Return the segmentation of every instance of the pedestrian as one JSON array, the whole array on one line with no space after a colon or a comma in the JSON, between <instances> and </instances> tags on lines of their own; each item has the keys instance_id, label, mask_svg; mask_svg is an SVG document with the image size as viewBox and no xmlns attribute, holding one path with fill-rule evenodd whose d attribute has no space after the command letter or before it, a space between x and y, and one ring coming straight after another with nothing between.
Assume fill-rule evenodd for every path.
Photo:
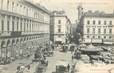
<instances>
[{"instance_id":1,"label":"pedestrian","mask_svg":"<svg viewBox=\"0 0 114 73\"><path fill-rule=\"evenodd\" d=\"M26 66L29 71L30 69L30 65L28 65Z\"/></svg>"},{"instance_id":2,"label":"pedestrian","mask_svg":"<svg viewBox=\"0 0 114 73\"><path fill-rule=\"evenodd\" d=\"M67 67L68 71L69 73L70 67L69 63Z\"/></svg>"},{"instance_id":3,"label":"pedestrian","mask_svg":"<svg viewBox=\"0 0 114 73\"><path fill-rule=\"evenodd\" d=\"M73 59L73 54L72 57L72 62L74 58Z\"/></svg>"},{"instance_id":4,"label":"pedestrian","mask_svg":"<svg viewBox=\"0 0 114 73\"><path fill-rule=\"evenodd\" d=\"M23 64L21 67L20 65L20 70L23 71L25 70L25 66Z\"/></svg>"},{"instance_id":5,"label":"pedestrian","mask_svg":"<svg viewBox=\"0 0 114 73\"><path fill-rule=\"evenodd\" d=\"M17 70L20 70L20 66L19 67L18 65Z\"/></svg>"},{"instance_id":6,"label":"pedestrian","mask_svg":"<svg viewBox=\"0 0 114 73\"><path fill-rule=\"evenodd\" d=\"M71 73L74 73L75 69L73 66L71 69Z\"/></svg>"}]
</instances>

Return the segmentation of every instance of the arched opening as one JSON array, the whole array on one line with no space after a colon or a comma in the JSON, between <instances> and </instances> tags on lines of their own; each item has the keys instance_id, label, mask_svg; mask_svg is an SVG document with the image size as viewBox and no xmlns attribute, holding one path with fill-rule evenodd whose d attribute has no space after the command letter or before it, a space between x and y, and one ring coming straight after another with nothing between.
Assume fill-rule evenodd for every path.
<instances>
[{"instance_id":1,"label":"arched opening","mask_svg":"<svg viewBox=\"0 0 114 73\"><path fill-rule=\"evenodd\" d=\"M16 42L17 44L19 41L19 39L17 39Z\"/></svg>"},{"instance_id":2,"label":"arched opening","mask_svg":"<svg viewBox=\"0 0 114 73\"><path fill-rule=\"evenodd\" d=\"M11 45L10 44L10 40L7 41L7 46Z\"/></svg>"},{"instance_id":3,"label":"arched opening","mask_svg":"<svg viewBox=\"0 0 114 73\"><path fill-rule=\"evenodd\" d=\"M2 41L1 46L2 48L5 47L5 41Z\"/></svg>"},{"instance_id":4,"label":"arched opening","mask_svg":"<svg viewBox=\"0 0 114 73\"><path fill-rule=\"evenodd\" d=\"M24 41L26 41L26 38L24 38Z\"/></svg>"},{"instance_id":5,"label":"arched opening","mask_svg":"<svg viewBox=\"0 0 114 73\"><path fill-rule=\"evenodd\" d=\"M26 39L29 40L28 36Z\"/></svg>"},{"instance_id":6,"label":"arched opening","mask_svg":"<svg viewBox=\"0 0 114 73\"><path fill-rule=\"evenodd\" d=\"M12 46L15 42L15 40L12 40Z\"/></svg>"}]
</instances>

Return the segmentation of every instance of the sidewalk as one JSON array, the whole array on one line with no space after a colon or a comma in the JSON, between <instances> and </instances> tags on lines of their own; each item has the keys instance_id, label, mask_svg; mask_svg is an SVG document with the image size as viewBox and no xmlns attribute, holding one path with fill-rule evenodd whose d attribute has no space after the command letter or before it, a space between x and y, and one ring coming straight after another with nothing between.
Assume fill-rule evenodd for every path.
<instances>
[{"instance_id":1,"label":"sidewalk","mask_svg":"<svg viewBox=\"0 0 114 73\"><path fill-rule=\"evenodd\" d=\"M34 63L32 63L32 58L31 57L30 58L26 58L21 60L17 60L11 63L11 64L8 64L8 65L0 65L0 73L16 73L17 66L19 66L20 64L24 64L25 65L31 64L30 66L31 66L30 73L34 73L33 71L34 71L34 69L35 69L36 65L38 65L38 64L34 64ZM31 63L32 63L32 64ZM25 72L26 73L26 72ZM28 72L27 73L28 73Z\"/></svg>"},{"instance_id":2,"label":"sidewalk","mask_svg":"<svg viewBox=\"0 0 114 73\"><path fill-rule=\"evenodd\" d=\"M91 64L87 63L89 64L85 64L81 61L77 61L79 62L77 63L75 68L76 72L75 73L114 73L114 64L101 64L99 63L100 64L95 63L97 64ZM109 71L110 71L111 72L109 72Z\"/></svg>"}]
</instances>

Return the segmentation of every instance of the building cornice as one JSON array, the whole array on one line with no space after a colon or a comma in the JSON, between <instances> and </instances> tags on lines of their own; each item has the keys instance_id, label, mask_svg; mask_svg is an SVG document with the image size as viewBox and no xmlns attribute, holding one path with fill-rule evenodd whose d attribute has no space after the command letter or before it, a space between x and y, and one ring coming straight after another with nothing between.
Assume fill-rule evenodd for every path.
<instances>
[{"instance_id":1,"label":"building cornice","mask_svg":"<svg viewBox=\"0 0 114 73\"><path fill-rule=\"evenodd\" d=\"M22 0L24 4L25 3L30 4L32 6L44 12L45 13L49 14L50 16L51 12L44 7L38 4L35 4L31 2L26 0Z\"/></svg>"},{"instance_id":2,"label":"building cornice","mask_svg":"<svg viewBox=\"0 0 114 73\"><path fill-rule=\"evenodd\" d=\"M85 17L89 17L92 18L90 17L94 18L92 17L103 18L114 18L114 13L110 14L102 13L92 13L86 12L86 14L85 12L83 16Z\"/></svg>"},{"instance_id":3,"label":"building cornice","mask_svg":"<svg viewBox=\"0 0 114 73\"><path fill-rule=\"evenodd\" d=\"M21 18L34 21L40 23L49 24L44 22L38 21L38 19L32 17L26 16L16 13L8 11L2 10L0 10L0 14L12 16Z\"/></svg>"}]
</instances>

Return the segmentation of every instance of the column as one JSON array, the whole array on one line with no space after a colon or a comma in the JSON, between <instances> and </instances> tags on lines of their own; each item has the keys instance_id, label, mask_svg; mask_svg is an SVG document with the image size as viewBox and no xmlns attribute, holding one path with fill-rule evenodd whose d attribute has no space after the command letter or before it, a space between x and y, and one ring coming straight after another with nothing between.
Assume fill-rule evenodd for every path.
<instances>
[{"instance_id":1,"label":"column","mask_svg":"<svg viewBox=\"0 0 114 73\"><path fill-rule=\"evenodd\" d=\"M2 28L1 26L3 25L1 23L2 17L0 14L0 32L2 31L1 27Z\"/></svg>"},{"instance_id":2,"label":"column","mask_svg":"<svg viewBox=\"0 0 114 73\"><path fill-rule=\"evenodd\" d=\"M32 20L30 20L30 32L32 32Z\"/></svg>"},{"instance_id":3,"label":"column","mask_svg":"<svg viewBox=\"0 0 114 73\"><path fill-rule=\"evenodd\" d=\"M28 22L28 31L29 33L31 29L30 20Z\"/></svg>"},{"instance_id":4,"label":"column","mask_svg":"<svg viewBox=\"0 0 114 73\"><path fill-rule=\"evenodd\" d=\"M22 30L24 33L24 19L22 19L21 23L22 21Z\"/></svg>"},{"instance_id":5,"label":"column","mask_svg":"<svg viewBox=\"0 0 114 73\"><path fill-rule=\"evenodd\" d=\"M7 10L7 0L3 0L3 10Z\"/></svg>"},{"instance_id":6,"label":"column","mask_svg":"<svg viewBox=\"0 0 114 73\"><path fill-rule=\"evenodd\" d=\"M6 33L7 29L7 15L5 15L4 24L4 30Z\"/></svg>"},{"instance_id":7,"label":"column","mask_svg":"<svg viewBox=\"0 0 114 73\"><path fill-rule=\"evenodd\" d=\"M20 31L22 31L22 19L20 17Z\"/></svg>"},{"instance_id":8,"label":"column","mask_svg":"<svg viewBox=\"0 0 114 73\"><path fill-rule=\"evenodd\" d=\"M17 31L17 17L15 17L14 20L14 31Z\"/></svg>"},{"instance_id":9,"label":"column","mask_svg":"<svg viewBox=\"0 0 114 73\"><path fill-rule=\"evenodd\" d=\"M34 21L32 21L32 32L34 32Z\"/></svg>"},{"instance_id":10,"label":"column","mask_svg":"<svg viewBox=\"0 0 114 73\"><path fill-rule=\"evenodd\" d=\"M12 16L10 16L9 23L9 29L10 27L9 31L12 31Z\"/></svg>"},{"instance_id":11,"label":"column","mask_svg":"<svg viewBox=\"0 0 114 73\"><path fill-rule=\"evenodd\" d=\"M21 31L21 19L19 17L18 22L18 31Z\"/></svg>"},{"instance_id":12,"label":"column","mask_svg":"<svg viewBox=\"0 0 114 73\"><path fill-rule=\"evenodd\" d=\"M25 25L24 23L25 27L25 32L27 32L27 20L25 18Z\"/></svg>"}]
</instances>

